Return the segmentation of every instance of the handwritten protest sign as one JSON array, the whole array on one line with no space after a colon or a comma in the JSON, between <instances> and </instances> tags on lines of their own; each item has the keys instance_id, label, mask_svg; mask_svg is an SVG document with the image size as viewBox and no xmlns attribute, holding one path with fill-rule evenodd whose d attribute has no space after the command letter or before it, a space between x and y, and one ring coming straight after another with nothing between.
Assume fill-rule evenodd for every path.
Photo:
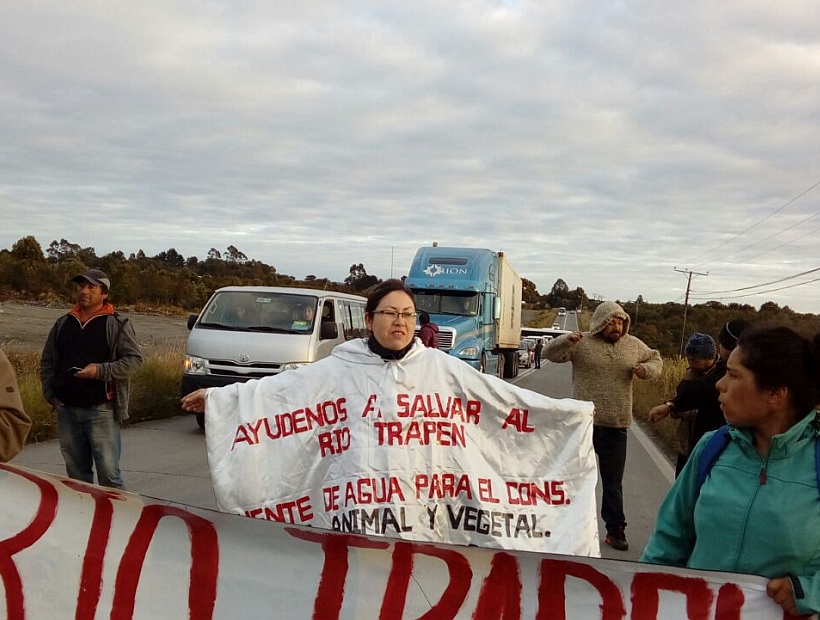
<instances>
[{"instance_id":1,"label":"handwritten protest sign","mask_svg":"<svg viewBox=\"0 0 820 620\"><path fill-rule=\"evenodd\" d=\"M597 476L591 437L593 404L581 401L552 399L480 373L453 357L420 345L399 362L385 363L358 339L337 347L329 359L260 381L232 385L212 392L207 400L206 431L211 472L219 509L258 518L366 535L381 535L408 540L470 544L488 547L599 556L595 495Z\"/></svg>"},{"instance_id":2,"label":"handwritten protest sign","mask_svg":"<svg viewBox=\"0 0 820 620\"><path fill-rule=\"evenodd\" d=\"M432 544L328 532L187 507L46 475L5 464L0 469L0 618L15 620L89 620L93 618L171 620L225 620L239 618L287 618L291 620L516 620L526 618L538 620L666 620L674 617L695 620L782 620L781 609L766 596L764 578L668 568L610 560Z\"/></svg>"}]
</instances>

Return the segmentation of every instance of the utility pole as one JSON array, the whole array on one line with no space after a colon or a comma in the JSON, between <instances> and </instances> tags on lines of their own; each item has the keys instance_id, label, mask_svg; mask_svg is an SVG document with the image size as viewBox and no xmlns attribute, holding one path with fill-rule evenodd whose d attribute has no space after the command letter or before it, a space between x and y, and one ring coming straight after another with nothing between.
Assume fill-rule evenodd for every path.
<instances>
[{"instance_id":1,"label":"utility pole","mask_svg":"<svg viewBox=\"0 0 820 620\"><path fill-rule=\"evenodd\" d=\"M680 350L680 355L683 356L684 343L688 308L688 302L690 291L691 283L693 275L701 275L708 276L708 272L702 273L684 269L680 270L674 267L674 270L680 273L687 274L687 286L685 296L684 311Z\"/></svg>"}]
</instances>

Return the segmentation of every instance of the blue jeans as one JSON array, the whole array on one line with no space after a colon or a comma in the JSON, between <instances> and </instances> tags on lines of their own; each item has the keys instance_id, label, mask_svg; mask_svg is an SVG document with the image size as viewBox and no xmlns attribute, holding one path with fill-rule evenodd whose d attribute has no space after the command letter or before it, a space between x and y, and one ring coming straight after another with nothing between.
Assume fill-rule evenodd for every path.
<instances>
[{"instance_id":1,"label":"blue jeans","mask_svg":"<svg viewBox=\"0 0 820 620\"><path fill-rule=\"evenodd\" d=\"M71 407L62 404L57 408L58 422L58 430L61 452L65 462L67 477L94 484L94 474L92 465L96 468L98 485L124 489L119 464L121 449L120 422L115 420L112 406L108 403L92 407Z\"/></svg>"}]
</instances>

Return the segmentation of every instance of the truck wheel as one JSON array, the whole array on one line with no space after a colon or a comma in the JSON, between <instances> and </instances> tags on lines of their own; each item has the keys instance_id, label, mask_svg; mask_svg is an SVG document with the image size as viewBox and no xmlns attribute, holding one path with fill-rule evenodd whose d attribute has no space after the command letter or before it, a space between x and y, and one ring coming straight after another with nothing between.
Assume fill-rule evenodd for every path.
<instances>
[{"instance_id":1,"label":"truck wheel","mask_svg":"<svg viewBox=\"0 0 820 620\"><path fill-rule=\"evenodd\" d=\"M505 358L503 354L499 353L496 358L496 376L500 379L504 380L505 368Z\"/></svg>"},{"instance_id":2,"label":"truck wheel","mask_svg":"<svg viewBox=\"0 0 820 620\"><path fill-rule=\"evenodd\" d=\"M204 412L202 413L197 413L195 414L197 423L200 428L204 430L205 424Z\"/></svg>"},{"instance_id":3,"label":"truck wheel","mask_svg":"<svg viewBox=\"0 0 820 620\"><path fill-rule=\"evenodd\" d=\"M515 352L517 355L503 354L504 366L504 378L513 378L516 376L518 367L517 352Z\"/></svg>"}]
</instances>

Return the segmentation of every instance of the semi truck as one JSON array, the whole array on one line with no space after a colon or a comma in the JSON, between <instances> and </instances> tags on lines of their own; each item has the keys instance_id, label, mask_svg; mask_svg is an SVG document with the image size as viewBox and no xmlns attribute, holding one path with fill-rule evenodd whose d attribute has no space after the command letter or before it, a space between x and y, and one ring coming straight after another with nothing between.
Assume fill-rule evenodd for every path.
<instances>
[{"instance_id":1,"label":"semi truck","mask_svg":"<svg viewBox=\"0 0 820 620\"><path fill-rule=\"evenodd\" d=\"M418 249L405 283L413 291L418 310L427 312L439 328L438 340L440 349L464 361L482 372L496 374L504 379L514 377L518 372L518 349L521 338L522 281L502 252L476 248L440 247L435 244Z\"/></svg>"}]
</instances>

